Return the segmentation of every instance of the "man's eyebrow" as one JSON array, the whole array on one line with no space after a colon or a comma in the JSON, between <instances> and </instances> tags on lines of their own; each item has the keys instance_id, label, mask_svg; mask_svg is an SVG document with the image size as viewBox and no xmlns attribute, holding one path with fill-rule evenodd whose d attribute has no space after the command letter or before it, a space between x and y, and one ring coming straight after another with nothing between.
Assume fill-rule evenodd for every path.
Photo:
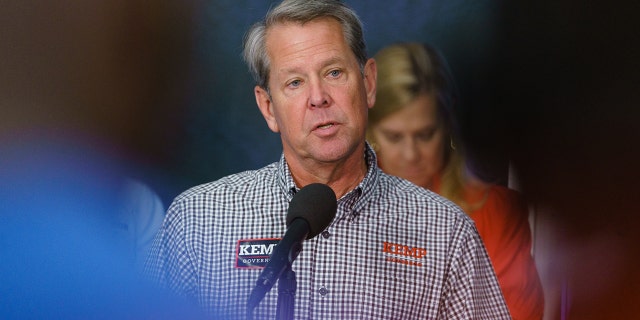
<instances>
[{"instance_id":1,"label":"man's eyebrow","mask_svg":"<svg viewBox=\"0 0 640 320\"><path fill-rule=\"evenodd\" d=\"M335 64L341 63L345 60L344 59L338 56L333 56L328 59L320 63L321 68L325 68L328 66ZM279 74L289 74L302 73L302 72L298 66L293 66L295 67L286 67L278 71Z\"/></svg>"}]
</instances>

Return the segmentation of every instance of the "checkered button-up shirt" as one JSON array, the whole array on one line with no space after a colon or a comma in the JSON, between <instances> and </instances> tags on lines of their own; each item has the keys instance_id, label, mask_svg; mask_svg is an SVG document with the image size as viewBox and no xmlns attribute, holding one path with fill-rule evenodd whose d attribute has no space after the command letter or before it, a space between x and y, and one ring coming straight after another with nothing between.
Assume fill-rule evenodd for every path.
<instances>
[{"instance_id":1,"label":"checkered button-up shirt","mask_svg":"<svg viewBox=\"0 0 640 320\"><path fill-rule=\"evenodd\" d=\"M509 314L487 254L471 219L448 200L399 178L385 174L377 167L375 153L367 146L366 157L368 165L367 175L357 187L339 199L336 217L324 232L312 239L304 241L303 250L291 266L296 274L295 319L510 319ZM280 161L260 169L231 175L216 181L191 188L176 198L168 210L166 218L156 238L146 265L147 275L178 293L193 298L215 319L246 319L247 301L270 251L286 230L285 219L289 203L297 190L285 160L282 156ZM254 311L254 319L275 319L278 293L276 284Z\"/></svg>"}]
</instances>

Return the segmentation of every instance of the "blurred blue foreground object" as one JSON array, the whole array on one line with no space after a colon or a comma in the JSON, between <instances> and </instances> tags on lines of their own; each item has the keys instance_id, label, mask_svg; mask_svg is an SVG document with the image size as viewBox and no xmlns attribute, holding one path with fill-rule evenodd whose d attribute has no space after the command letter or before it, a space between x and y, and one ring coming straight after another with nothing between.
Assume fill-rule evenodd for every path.
<instances>
[{"instance_id":1,"label":"blurred blue foreground object","mask_svg":"<svg viewBox=\"0 0 640 320\"><path fill-rule=\"evenodd\" d=\"M118 238L119 221L117 212L121 209L123 178L118 163L96 148L88 147L82 143L46 140L40 138L0 143L0 319L131 319L146 318L161 319L200 318L190 306L144 282L133 269L131 250L126 249L127 242Z\"/></svg>"}]
</instances>

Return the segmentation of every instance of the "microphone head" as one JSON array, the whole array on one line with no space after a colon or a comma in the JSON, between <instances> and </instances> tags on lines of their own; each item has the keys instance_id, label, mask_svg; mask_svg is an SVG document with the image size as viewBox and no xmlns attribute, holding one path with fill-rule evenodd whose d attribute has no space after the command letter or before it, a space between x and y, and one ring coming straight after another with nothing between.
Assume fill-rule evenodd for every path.
<instances>
[{"instance_id":1,"label":"microphone head","mask_svg":"<svg viewBox=\"0 0 640 320\"><path fill-rule=\"evenodd\" d=\"M309 225L309 232L306 239L311 239L323 231L329 225L336 215L337 207L337 199L333 190L327 185L319 183L313 183L301 188L293 197L290 203L286 219L286 223L287 227L291 224L294 219L299 218L306 220Z\"/></svg>"}]
</instances>

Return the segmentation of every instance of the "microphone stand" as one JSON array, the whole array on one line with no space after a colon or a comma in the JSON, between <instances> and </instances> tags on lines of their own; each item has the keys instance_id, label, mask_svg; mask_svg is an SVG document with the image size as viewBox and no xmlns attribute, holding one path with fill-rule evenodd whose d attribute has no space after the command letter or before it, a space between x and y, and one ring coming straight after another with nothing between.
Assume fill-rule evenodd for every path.
<instances>
[{"instance_id":1,"label":"microphone stand","mask_svg":"<svg viewBox=\"0 0 640 320\"><path fill-rule=\"evenodd\" d=\"M278 296L276 318L278 320L294 320L294 313L295 297L297 284L295 272L291 269L291 264L289 264L279 278L278 291Z\"/></svg>"}]
</instances>

